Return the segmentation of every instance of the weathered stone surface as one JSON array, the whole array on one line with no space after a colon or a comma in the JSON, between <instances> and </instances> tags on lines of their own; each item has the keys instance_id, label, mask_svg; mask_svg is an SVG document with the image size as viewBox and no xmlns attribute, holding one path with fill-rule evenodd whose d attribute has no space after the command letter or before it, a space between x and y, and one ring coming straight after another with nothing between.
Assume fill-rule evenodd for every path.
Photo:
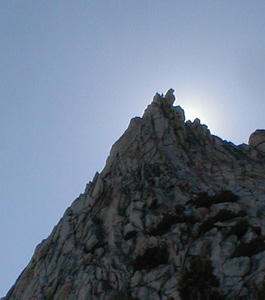
<instances>
[{"instance_id":1,"label":"weathered stone surface","mask_svg":"<svg viewBox=\"0 0 265 300\"><path fill-rule=\"evenodd\" d=\"M255 148L260 145L260 144L265 143L265 130L263 129L258 129L250 135L249 140L249 145Z\"/></svg>"},{"instance_id":2,"label":"weathered stone surface","mask_svg":"<svg viewBox=\"0 0 265 300\"><path fill-rule=\"evenodd\" d=\"M234 276L241 277L245 275L249 272L250 268L250 261L248 257L241 257L237 258L234 258L225 262L223 266L225 276Z\"/></svg>"},{"instance_id":3,"label":"weathered stone surface","mask_svg":"<svg viewBox=\"0 0 265 300\"><path fill-rule=\"evenodd\" d=\"M220 282L219 291L227 299L244 299L255 300L255 284L262 284L265 273L265 174L265 157L263 153L265 142L265 130L258 130L250 136L249 145L236 146L212 135L206 125L202 125L199 119L185 122L185 115L182 108L173 106L175 99L172 88L164 96L156 94L152 102L146 109L142 118L134 118L121 138L113 146L102 173L97 173L80 197L76 199L47 239L38 246L30 262L7 295L4 300L66 299L91 300L132 299L136 297L142 300L150 299L165 300L169 299L180 300L178 291L180 279L184 269L189 267L192 258L199 257L210 260L213 267L213 273Z\"/></svg>"},{"instance_id":4,"label":"weathered stone surface","mask_svg":"<svg viewBox=\"0 0 265 300\"><path fill-rule=\"evenodd\" d=\"M174 90L172 88L170 89L169 89L165 96L165 100L164 100L168 106L172 106L174 104L175 98L174 94Z\"/></svg>"},{"instance_id":5,"label":"weathered stone surface","mask_svg":"<svg viewBox=\"0 0 265 300\"><path fill-rule=\"evenodd\" d=\"M249 140L249 145L254 148L262 152L265 152L265 130L264 130L259 129L255 131L255 132L250 135Z\"/></svg>"}]
</instances>

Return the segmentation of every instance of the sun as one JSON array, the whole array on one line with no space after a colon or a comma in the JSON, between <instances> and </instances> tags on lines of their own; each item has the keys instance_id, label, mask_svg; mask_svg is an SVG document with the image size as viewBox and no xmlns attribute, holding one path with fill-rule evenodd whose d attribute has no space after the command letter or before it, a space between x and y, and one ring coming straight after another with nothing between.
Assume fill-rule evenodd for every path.
<instances>
[{"instance_id":1,"label":"sun","mask_svg":"<svg viewBox=\"0 0 265 300\"><path fill-rule=\"evenodd\" d=\"M200 119L201 123L203 124L207 124L207 117L204 111L201 109L195 106L185 105L187 106L183 107L183 108L185 112L185 117L187 122L189 120L193 122L196 118Z\"/></svg>"}]
</instances>

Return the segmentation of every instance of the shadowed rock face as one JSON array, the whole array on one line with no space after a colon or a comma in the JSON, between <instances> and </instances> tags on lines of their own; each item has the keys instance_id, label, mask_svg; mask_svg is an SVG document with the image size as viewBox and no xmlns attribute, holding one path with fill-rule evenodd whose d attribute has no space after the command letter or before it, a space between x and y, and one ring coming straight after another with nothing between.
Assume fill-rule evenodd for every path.
<instances>
[{"instance_id":1,"label":"shadowed rock face","mask_svg":"<svg viewBox=\"0 0 265 300\"><path fill-rule=\"evenodd\" d=\"M42 241L37 247L31 260L5 298L5 300L54 299L102 300L121 299L150 299L155 300L180 299L179 291L183 291L183 275L192 265L194 257L200 257L199 265L212 263L209 268L214 286L208 289L227 299L261 299L263 278L265 274L265 245L264 241L265 227L265 158L262 151L257 155L257 150L263 137L264 131L251 135L249 145L236 146L212 135L206 125L201 125L199 120L185 122L184 112L179 106L173 107L174 99L173 90L169 90L165 97L157 94L141 118L132 119L128 128L123 135L113 146L104 169L88 184L84 193L79 196L67 210L48 238Z\"/></svg>"},{"instance_id":2,"label":"shadowed rock face","mask_svg":"<svg viewBox=\"0 0 265 300\"><path fill-rule=\"evenodd\" d=\"M249 140L249 145L254 148L260 151L265 152L265 130L263 130L259 129L250 135Z\"/></svg>"}]
</instances>

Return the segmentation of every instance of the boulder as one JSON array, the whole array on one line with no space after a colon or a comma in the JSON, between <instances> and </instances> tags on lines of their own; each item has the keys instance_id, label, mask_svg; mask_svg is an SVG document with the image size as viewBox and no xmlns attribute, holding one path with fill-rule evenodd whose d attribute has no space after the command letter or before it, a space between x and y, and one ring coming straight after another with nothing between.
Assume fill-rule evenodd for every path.
<instances>
[{"instance_id":1,"label":"boulder","mask_svg":"<svg viewBox=\"0 0 265 300\"><path fill-rule=\"evenodd\" d=\"M257 129L255 132L250 135L248 145L260 151L265 152L265 130L263 129Z\"/></svg>"}]
</instances>

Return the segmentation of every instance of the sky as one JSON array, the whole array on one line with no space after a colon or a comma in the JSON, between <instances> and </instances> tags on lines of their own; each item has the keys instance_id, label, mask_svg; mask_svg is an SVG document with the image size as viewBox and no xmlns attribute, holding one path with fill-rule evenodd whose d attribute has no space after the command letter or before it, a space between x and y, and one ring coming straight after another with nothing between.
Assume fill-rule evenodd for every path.
<instances>
[{"instance_id":1,"label":"sky","mask_svg":"<svg viewBox=\"0 0 265 300\"><path fill-rule=\"evenodd\" d=\"M96 172L102 170L112 145L126 129L132 117L141 116L157 91L165 94L170 87L175 90L176 100L175 105L180 105L185 111L187 119L200 118L209 128L212 133L235 144L247 143L249 135L258 128L264 128L265 94L265 2L261 0L217 0L213 1L179 0L78 0L0 0L0 253L0 297L5 295L30 260L37 245L50 234L64 212L85 188Z\"/></svg>"}]
</instances>

